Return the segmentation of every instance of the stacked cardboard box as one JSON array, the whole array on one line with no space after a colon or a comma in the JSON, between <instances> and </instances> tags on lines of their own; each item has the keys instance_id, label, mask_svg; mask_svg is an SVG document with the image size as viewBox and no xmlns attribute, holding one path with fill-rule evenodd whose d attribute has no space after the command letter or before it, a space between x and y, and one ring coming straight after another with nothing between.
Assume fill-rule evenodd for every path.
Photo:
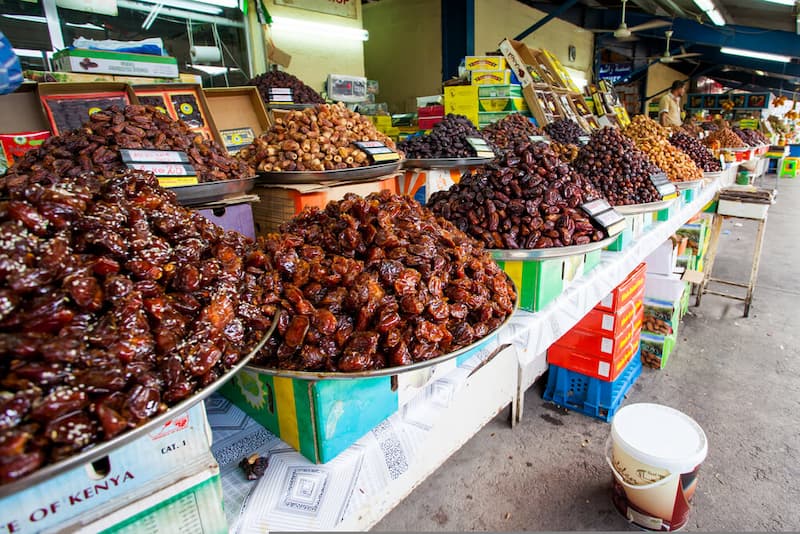
<instances>
[{"instance_id":1,"label":"stacked cardboard box","mask_svg":"<svg viewBox=\"0 0 800 534\"><path fill-rule=\"evenodd\" d=\"M648 273L645 282L644 315L643 330L641 338L642 358L644 365L657 369L664 368L672 351L676 344L681 312L682 302L685 298L686 283L672 273L667 275Z\"/></svg>"}]
</instances>

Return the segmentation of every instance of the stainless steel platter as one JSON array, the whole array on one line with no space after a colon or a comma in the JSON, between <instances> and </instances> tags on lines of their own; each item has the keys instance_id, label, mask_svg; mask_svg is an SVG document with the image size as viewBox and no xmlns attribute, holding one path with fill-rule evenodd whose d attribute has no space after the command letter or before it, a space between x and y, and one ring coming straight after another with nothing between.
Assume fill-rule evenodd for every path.
<instances>
[{"instance_id":1,"label":"stainless steel platter","mask_svg":"<svg viewBox=\"0 0 800 534\"><path fill-rule=\"evenodd\" d=\"M463 168L484 165L489 163L495 159L491 158L467 157L469 158L445 158L423 159L405 159L403 167L407 169L413 168L420 169L440 169Z\"/></svg>"},{"instance_id":2,"label":"stainless steel platter","mask_svg":"<svg viewBox=\"0 0 800 534\"><path fill-rule=\"evenodd\" d=\"M583 245L578 245L562 247L554 247L538 249L487 249L494 260L507 261L522 261L563 258L583 254L597 250L602 249L612 244L620 234L618 233L599 241L590 243Z\"/></svg>"},{"instance_id":3,"label":"stainless steel platter","mask_svg":"<svg viewBox=\"0 0 800 534\"><path fill-rule=\"evenodd\" d=\"M322 184L368 181L384 176L396 174L400 168L402 160L362 167L329 171L280 171L262 172L258 174L260 184L268 185L273 184Z\"/></svg>"},{"instance_id":4,"label":"stainless steel platter","mask_svg":"<svg viewBox=\"0 0 800 534\"><path fill-rule=\"evenodd\" d=\"M269 368L255 365L247 365L246 368L253 371L274 376L312 381L331 380L346 380L362 378L393 376L402 374L437 365L458 357L470 351L481 348L495 337L509 324L513 315L517 308L519 300L519 293L513 281L508 276L508 281L515 288L516 299L513 309L500 326L483 338L458 350L424 361L402 366L389 367L381 369L357 372L294 371L290 370Z\"/></svg>"},{"instance_id":5,"label":"stainless steel platter","mask_svg":"<svg viewBox=\"0 0 800 534\"><path fill-rule=\"evenodd\" d=\"M704 180L707 180L712 181L719 178L723 177L726 173L728 171L721 170L723 171L704 171Z\"/></svg>"},{"instance_id":6,"label":"stainless steel platter","mask_svg":"<svg viewBox=\"0 0 800 534\"><path fill-rule=\"evenodd\" d=\"M653 212L668 208L676 199L671 199L648 203L642 204L626 205L614 206L615 210L624 215L634 215L636 214Z\"/></svg>"},{"instance_id":7,"label":"stainless steel platter","mask_svg":"<svg viewBox=\"0 0 800 534\"><path fill-rule=\"evenodd\" d=\"M705 174L703 178L699 179L690 181L674 182L673 183L678 190L693 189L699 186L702 186L706 181Z\"/></svg>"},{"instance_id":8,"label":"stainless steel platter","mask_svg":"<svg viewBox=\"0 0 800 534\"><path fill-rule=\"evenodd\" d=\"M26 489L56 476L62 473L103 457L117 449L161 427L170 419L188 410L196 404L209 396L229 380L253 358L272 334L278 322L274 320L271 328L258 344L233 367L222 376L211 384L188 398L170 407L163 413L151 419L143 425L125 432L109 440L97 444L90 448L75 455L58 462L46 465L40 469L16 481L0 485L0 499Z\"/></svg>"},{"instance_id":9,"label":"stainless steel platter","mask_svg":"<svg viewBox=\"0 0 800 534\"><path fill-rule=\"evenodd\" d=\"M229 180L203 183L192 185L166 188L176 194L179 203L186 206L198 205L222 200L247 193L254 188L256 177L239 180Z\"/></svg>"},{"instance_id":10,"label":"stainless steel platter","mask_svg":"<svg viewBox=\"0 0 800 534\"><path fill-rule=\"evenodd\" d=\"M314 107L321 104L301 103L288 103L284 104L278 103L268 105L270 110L300 110Z\"/></svg>"}]
</instances>

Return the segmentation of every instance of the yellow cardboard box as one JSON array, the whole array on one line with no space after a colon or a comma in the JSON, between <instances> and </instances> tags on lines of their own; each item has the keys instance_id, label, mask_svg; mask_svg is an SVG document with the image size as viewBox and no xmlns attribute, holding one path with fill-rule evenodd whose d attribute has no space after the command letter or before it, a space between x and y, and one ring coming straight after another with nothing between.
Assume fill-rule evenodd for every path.
<instances>
[{"instance_id":1,"label":"yellow cardboard box","mask_svg":"<svg viewBox=\"0 0 800 534\"><path fill-rule=\"evenodd\" d=\"M474 85L503 85L511 83L511 72L508 68L501 70L477 70L471 71L471 83Z\"/></svg>"},{"instance_id":2,"label":"yellow cardboard box","mask_svg":"<svg viewBox=\"0 0 800 534\"><path fill-rule=\"evenodd\" d=\"M469 71L484 70L491 71L502 70L506 69L506 62L504 57L500 56L465 56L465 68Z\"/></svg>"}]
</instances>

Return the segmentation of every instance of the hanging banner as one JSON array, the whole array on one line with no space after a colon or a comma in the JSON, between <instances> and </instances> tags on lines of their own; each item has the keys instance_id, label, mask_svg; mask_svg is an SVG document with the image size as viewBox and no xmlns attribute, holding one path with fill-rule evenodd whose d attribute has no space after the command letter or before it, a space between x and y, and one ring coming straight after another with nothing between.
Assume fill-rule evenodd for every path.
<instances>
[{"instance_id":1,"label":"hanging banner","mask_svg":"<svg viewBox=\"0 0 800 534\"><path fill-rule=\"evenodd\" d=\"M300 9L324 13L332 15L356 19L357 17L357 0L274 0L275 5L280 5Z\"/></svg>"}]
</instances>

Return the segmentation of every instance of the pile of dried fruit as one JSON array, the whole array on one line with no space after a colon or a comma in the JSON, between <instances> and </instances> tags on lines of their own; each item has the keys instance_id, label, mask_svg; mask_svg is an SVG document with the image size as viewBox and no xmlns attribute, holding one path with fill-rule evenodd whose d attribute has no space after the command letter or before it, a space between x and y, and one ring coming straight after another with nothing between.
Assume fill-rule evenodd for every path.
<instances>
[{"instance_id":1,"label":"pile of dried fruit","mask_svg":"<svg viewBox=\"0 0 800 534\"><path fill-rule=\"evenodd\" d=\"M670 136L670 143L677 148L689 156L700 169L707 172L716 172L721 171L721 164L718 158L715 158L711 152L697 139L686 133L679 131Z\"/></svg>"},{"instance_id":2,"label":"pile of dried fruit","mask_svg":"<svg viewBox=\"0 0 800 534\"><path fill-rule=\"evenodd\" d=\"M537 127L526 117L518 113L514 113L483 128L481 132L485 138L498 150L503 150L511 147L515 143L529 140L529 136L540 136L544 133Z\"/></svg>"},{"instance_id":3,"label":"pile of dried fruit","mask_svg":"<svg viewBox=\"0 0 800 534\"><path fill-rule=\"evenodd\" d=\"M580 208L581 204L600 197L596 189L582 176L558 159L546 142L519 141L492 163L472 174L465 174L459 183L446 191L433 193L427 205L438 215L453 222L457 228L485 243L488 247L501 249L544 248L584 244L605 238L603 231L595 228Z\"/></svg>"},{"instance_id":4,"label":"pile of dried fruit","mask_svg":"<svg viewBox=\"0 0 800 534\"><path fill-rule=\"evenodd\" d=\"M551 147L554 152L563 162L570 163L576 159L579 152L578 146L574 144L562 144L555 141L551 143Z\"/></svg>"},{"instance_id":5,"label":"pile of dried fruit","mask_svg":"<svg viewBox=\"0 0 800 534\"><path fill-rule=\"evenodd\" d=\"M268 71L249 80L248 85L257 87L264 103L269 106L270 101L269 88L287 88L292 89L292 96L293 103L302 104L321 104L325 102L323 98L314 90L296 77L288 73L281 71Z\"/></svg>"},{"instance_id":6,"label":"pile of dried fruit","mask_svg":"<svg viewBox=\"0 0 800 534\"><path fill-rule=\"evenodd\" d=\"M274 265L273 287L281 288L283 310L279 316L277 330L255 361L270 368L351 372L405 365L427 360L464 347L494 331L513 310L515 292L507 277L476 242L410 199L384 192L363 198L348 194L343 201L330 202L324 210L307 209L282 227L282 233L268 235L263 244Z\"/></svg>"},{"instance_id":7,"label":"pile of dried fruit","mask_svg":"<svg viewBox=\"0 0 800 534\"><path fill-rule=\"evenodd\" d=\"M648 117L640 115L634 117L630 125L624 129L623 133L633 141L638 149L646 153L653 164L664 171L669 179L674 182L699 180L703 177L702 172L690 157L672 145L668 141L671 130L663 127Z\"/></svg>"},{"instance_id":8,"label":"pile of dried fruit","mask_svg":"<svg viewBox=\"0 0 800 534\"><path fill-rule=\"evenodd\" d=\"M580 149L578 157L573 164L574 168L591 180L594 185L603 193L612 206L648 203L660 201L661 197L650 179L651 175L662 172L659 168L652 164L646 154L636 148L631 140L622 135L617 128L606 127L593 133L589 143Z\"/></svg>"},{"instance_id":9,"label":"pile of dried fruit","mask_svg":"<svg viewBox=\"0 0 800 534\"><path fill-rule=\"evenodd\" d=\"M716 130L711 131L707 137L703 139L703 143L710 148L746 148L747 146L737 134L727 127L723 127Z\"/></svg>"},{"instance_id":10,"label":"pile of dried fruit","mask_svg":"<svg viewBox=\"0 0 800 534\"><path fill-rule=\"evenodd\" d=\"M183 121L176 121L151 106L130 105L123 109L113 106L107 110L94 113L82 128L46 140L41 147L29 151L10 168L6 177L0 180L0 188L6 182L11 189L19 181L45 184L53 184L91 170L99 175L110 176L124 168L119 149L173 150L185 152L196 171L199 181L204 182L247 178L253 176L253 170L244 163L229 156L216 142L205 139L200 135L192 132Z\"/></svg>"},{"instance_id":11,"label":"pile of dried fruit","mask_svg":"<svg viewBox=\"0 0 800 534\"><path fill-rule=\"evenodd\" d=\"M279 171L321 171L362 167L370 164L367 154L352 144L357 141L379 141L394 150L395 144L391 139L377 130L371 121L341 104L323 104L310 108L293 111L285 118L277 118L270 130L237 153L237 157L262 172Z\"/></svg>"},{"instance_id":12,"label":"pile of dried fruit","mask_svg":"<svg viewBox=\"0 0 800 534\"><path fill-rule=\"evenodd\" d=\"M570 119L559 119L546 125L544 129L548 136L554 141L564 145L579 145L579 137L587 135L587 133L574 121Z\"/></svg>"},{"instance_id":13,"label":"pile of dried fruit","mask_svg":"<svg viewBox=\"0 0 800 534\"><path fill-rule=\"evenodd\" d=\"M467 138L484 138L468 118L462 115L448 114L443 120L436 124L428 134L412 136L399 143L398 149L404 152L408 159L464 158L475 157L475 149L468 143Z\"/></svg>"},{"instance_id":14,"label":"pile of dried fruit","mask_svg":"<svg viewBox=\"0 0 800 534\"><path fill-rule=\"evenodd\" d=\"M0 210L0 466L0 483L7 483L138 426L218 379L263 337L271 323L278 298L264 283L269 258L244 236L223 230L196 213L178 206L174 194L159 187L154 175L133 170L108 179L87 174L48 186L31 181L23 188L0 190L8 199Z\"/></svg>"},{"instance_id":15,"label":"pile of dried fruit","mask_svg":"<svg viewBox=\"0 0 800 534\"><path fill-rule=\"evenodd\" d=\"M635 141L642 139L649 140L658 139L662 139L666 140L673 133L670 129L663 126L654 120L644 115L636 115L631 119L631 123L624 129L624 134Z\"/></svg>"},{"instance_id":16,"label":"pile of dried fruit","mask_svg":"<svg viewBox=\"0 0 800 534\"><path fill-rule=\"evenodd\" d=\"M751 129L743 129L736 127L732 128L732 130L741 140L749 146L754 147L768 145L769 141L764 136L761 132Z\"/></svg>"}]
</instances>

